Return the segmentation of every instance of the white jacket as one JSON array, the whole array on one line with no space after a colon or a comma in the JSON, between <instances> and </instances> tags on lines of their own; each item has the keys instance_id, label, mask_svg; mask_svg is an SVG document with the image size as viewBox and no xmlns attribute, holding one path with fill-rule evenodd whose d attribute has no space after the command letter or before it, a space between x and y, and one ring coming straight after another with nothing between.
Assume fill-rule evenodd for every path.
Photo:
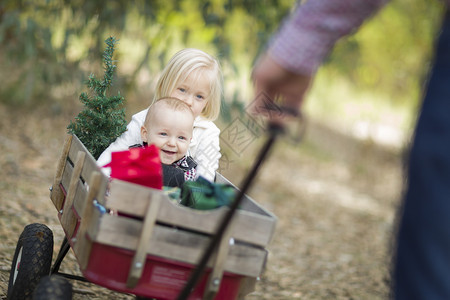
<instances>
[{"instance_id":1,"label":"white jacket","mask_svg":"<svg viewBox=\"0 0 450 300\"><path fill-rule=\"evenodd\" d=\"M198 164L197 169L197 174L204 177L210 181L214 180L215 173L218 168L220 156L219 136L220 131L214 123L199 116L195 119L194 124L193 135L188 152L188 155L192 156ZM101 167L107 164L111 161L111 152L128 150L131 145L142 144L141 134L140 133L141 127L144 123L148 108L142 111L133 115L131 121L127 126L127 130L110 145L100 156L97 161L97 164Z\"/></svg>"}]
</instances>

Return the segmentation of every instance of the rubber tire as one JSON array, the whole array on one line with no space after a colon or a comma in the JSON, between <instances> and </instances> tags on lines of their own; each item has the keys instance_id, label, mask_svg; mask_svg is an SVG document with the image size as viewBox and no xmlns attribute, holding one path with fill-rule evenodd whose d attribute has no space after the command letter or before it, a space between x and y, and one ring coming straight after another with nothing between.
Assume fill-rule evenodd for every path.
<instances>
[{"instance_id":1,"label":"rubber tire","mask_svg":"<svg viewBox=\"0 0 450 300\"><path fill-rule=\"evenodd\" d=\"M71 300L73 292L72 291L72 286L70 282L61 276L55 275L50 275L52 276L47 276L41 279L41 280L34 291L33 300Z\"/></svg>"},{"instance_id":2,"label":"rubber tire","mask_svg":"<svg viewBox=\"0 0 450 300\"><path fill-rule=\"evenodd\" d=\"M12 263L8 286L7 299L11 300L28 299L32 299L33 292L42 277L49 275L51 266L53 251L53 233L48 227L42 224L34 223L26 226L19 238Z\"/></svg>"}]
</instances>

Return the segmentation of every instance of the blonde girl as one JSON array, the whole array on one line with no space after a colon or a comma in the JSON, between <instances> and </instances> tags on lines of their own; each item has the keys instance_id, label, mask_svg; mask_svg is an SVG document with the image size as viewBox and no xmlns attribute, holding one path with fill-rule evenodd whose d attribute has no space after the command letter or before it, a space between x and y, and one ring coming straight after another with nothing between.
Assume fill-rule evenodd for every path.
<instances>
[{"instance_id":1,"label":"blonde girl","mask_svg":"<svg viewBox=\"0 0 450 300\"><path fill-rule=\"evenodd\" d=\"M172 57L163 71L157 83L154 97L152 103L163 97L175 97L187 103L191 108L195 117L193 135L189 147L188 155L192 156L198 164L197 169L197 174L209 180L214 180L215 172L218 168L220 156L219 137L220 131L213 122L219 116L222 96L222 75L219 63L214 57L198 49L188 48L180 51ZM134 115L125 132L102 153L97 162L99 166L103 166L111 161L111 152L127 150L131 145L142 144L140 131L145 119L148 108Z\"/></svg>"}]
</instances>

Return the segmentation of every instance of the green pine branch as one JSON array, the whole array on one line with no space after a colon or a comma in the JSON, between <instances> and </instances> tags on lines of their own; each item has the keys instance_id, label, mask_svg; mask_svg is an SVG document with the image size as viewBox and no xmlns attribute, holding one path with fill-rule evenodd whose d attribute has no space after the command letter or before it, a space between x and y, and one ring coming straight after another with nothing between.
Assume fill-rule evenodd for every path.
<instances>
[{"instance_id":1,"label":"green pine branch","mask_svg":"<svg viewBox=\"0 0 450 300\"><path fill-rule=\"evenodd\" d=\"M118 137L126 130L126 126L125 111L123 107L124 99L119 93L115 96L107 96L107 90L111 87L116 66L112 58L117 41L114 37L110 37L104 41L107 46L103 54L104 75L101 80L96 78L94 74L89 75L86 85L93 92L92 95L84 92L80 94L79 100L84 106L83 110L79 113L75 120L68 125L68 132L77 136L90 152L96 160L104 150Z\"/></svg>"}]
</instances>

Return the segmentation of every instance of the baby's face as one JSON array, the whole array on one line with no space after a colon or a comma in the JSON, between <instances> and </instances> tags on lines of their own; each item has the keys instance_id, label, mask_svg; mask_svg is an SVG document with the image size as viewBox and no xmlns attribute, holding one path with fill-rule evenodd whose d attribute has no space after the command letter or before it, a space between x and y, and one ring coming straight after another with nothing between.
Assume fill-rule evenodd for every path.
<instances>
[{"instance_id":1,"label":"baby's face","mask_svg":"<svg viewBox=\"0 0 450 300\"><path fill-rule=\"evenodd\" d=\"M162 163L166 164L170 164L180 159L186 155L192 137L193 123L194 120L192 114L184 111L174 111L170 109L160 109L155 113L148 126L142 128L141 132L142 140L155 145L160 149L160 158Z\"/></svg>"}]
</instances>

